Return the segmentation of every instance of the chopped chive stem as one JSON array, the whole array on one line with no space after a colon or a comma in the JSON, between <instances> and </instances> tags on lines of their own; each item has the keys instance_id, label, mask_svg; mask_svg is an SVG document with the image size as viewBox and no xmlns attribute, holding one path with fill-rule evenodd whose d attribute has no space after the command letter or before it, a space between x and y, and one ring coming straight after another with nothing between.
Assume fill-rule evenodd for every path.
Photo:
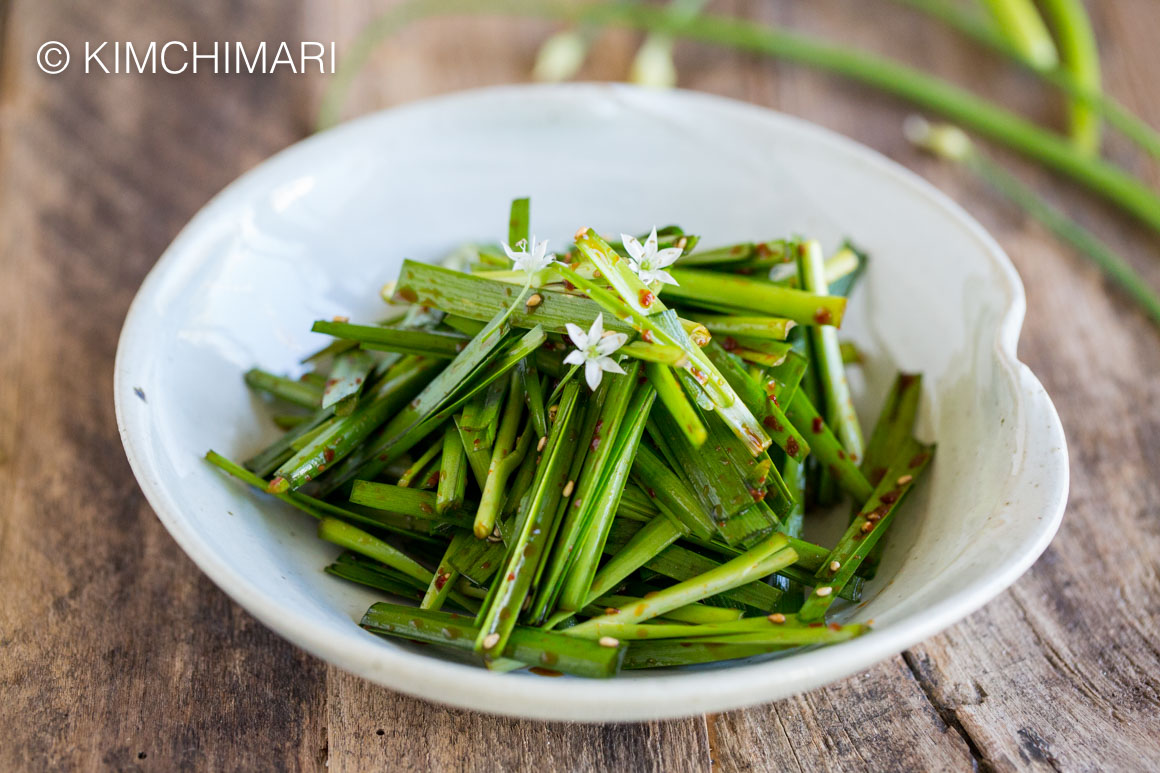
<instances>
[{"instance_id":1,"label":"chopped chive stem","mask_svg":"<svg viewBox=\"0 0 1160 773\"><path fill-rule=\"evenodd\" d=\"M691 624L718 623L734 621L742 618L744 612L739 609L709 606L702 603L695 603L676 608L665 613L658 619ZM597 599L582 612L590 617L607 613L608 609L618 609L641 602L639 597L616 595L608 595Z\"/></svg>"},{"instance_id":2,"label":"chopped chive stem","mask_svg":"<svg viewBox=\"0 0 1160 773\"><path fill-rule=\"evenodd\" d=\"M326 408L344 403L350 410L335 409L340 416L348 413L356 406L354 401L363 389L370 374L376 363L374 358L366 352L355 350L341 353L335 357L333 368L324 385L321 407Z\"/></svg>"},{"instance_id":3,"label":"chopped chive stem","mask_svg":"<svg viewBox=\"0 0 1160 773\"><path fill-rule=\"evenodd\" d=\"M279 376L260 369L255 368L246 372L244 379L246 384L252 389L263 392L292 404L307 408L318 408L321 402L323 391L322 387L316 384L300 381Z\"/></svg>"},{"instance_id":4,"label":"chopped chive stem","mask_svg":"<svg viewBox=\"0 0 1160 773\"><path fill-rule=\"evenodd\" d=\"M720 566L721 562L707 557L678 544L670 544L644 563L643 567L676 581L690 580ZM761 611L769 611L777 605L781 597L781 592L776 588L759 580L724 591L716 597ZM619 539L618 535L611 535L605 551L611 553L622 550L627 541ZM618 538L613 542L613 536Z\"/></svg>"},{"instance_id":5,"label":"chopped chive stem","mask_svg":"<svg viewBox=\"0 0 1160 773\"><path fill-rule=\"evenodd\" d=\"M654 344L641 341L632 341L620 348L618 352L632 358L652 363L660 363L671 366L681 366L686 358L685 352L680 347Z\"/></svg>"},{"instance_id":6,"label":"chopped chive stem","mask_svg":"<svg viewBox=\"0 0 1160 773\"><path fill-rule=\"evenodd\" d=\"M639 389L637 380L641 365L627 362L624 375L603 383L590 403L588 416L580 441L587 452L583 457L581 466L572 470L569 478L578 482L571 500L567 505L545 574L539 585L536 601L531 613L533 619L546 617L550 605L555 606L563 590L567 576L579 557L578 547L591 527L594 516L601 507L601 498L614 495L605 488L613 474L618 455L617 443L635 392Z\"/></svg>"},{"instance_id":7,"label":"chopped chive stem","mask_svg":"<svg viewBox=\"0 0 1160 773\"><path fill-rule=\"evenodd\" d=\"M786 414L789 420L802 435L809 438L813 452L826 471L832 475L839 486L853 497L856 503L863 503L869 499L873 491L873 487L852 460L802 389L795 392Z\"/></svg>"},{"instance_id":8,"label":"chopped chive stem","mask_svg":"<svg viewBox=\"0 0 1160 773\"><path fill-rule=\"evenodd\" d=\"M521 242L527 242L530 237L530 199L525 197L513 199L510 209L508 227L508 243L513 249Z\"/></svg>"},{"instance_id":9,"label":"chopped chive stem","mask_svg":"<svg viewBox=\"0 0 1160 773\"><path fill-rule=\"evenodd\" d=\"M689 319L704 325L714 336L745 336L753 338L781 341L785 340L788 333L796 324L793 320L778 317L733 315L713 315L692 313L687 315Z\"/></svg>"},{"instance_id":10,"label":"chopped chive stem","mask_svg":"<svg viewBox=\"0 0 1160 773\"><path fill-rule=\"evenodd\" d=\"M297 489L339 462L361 445L365 439L419 392L435 375L435 360L417 361L414 367L387 378L376 388L376 394L363 402L354 413L335 422L327 432L299 451L276 471L270 490L275 493L291 488Z\"/></svg>"},{"instance_id":11,"label":"chopped chive stem","mask_svg":"<svg viewBox=\"0 0 1160 773\"><path fill-rule=\"evenodd\" d=\"M473 531L477 539L484 539L492 533L505 499L507 481L520 465L531 441L531 433L527 428L517 441L524 405L520 390L520 380L517 373L513 372L509 380L509 390L495 443L492 449L480 504L474 519Z\"/></svg>"},{"instance_id":12,"label":"chopped chive stem","mask_svg":"<svg viewBox=\"0 0 1160 773\"><path fill-rule=\"evenodd\" d=\"M738 643L764 643L794 646L842 641L860 635L868 630L868 626L861 624L840 626L836 629L826 626L819 627L790 620L775 623L767 615L726 622L695 624L616 623L604 622L599 625L600 634L625 641L676 639L727 641Z\"/></svg>"},{"instance_id":13,"label":"chopped chive stem","mask_svg":"<svg viewBox=\"0 0 1160 773\"><path fill-rule=\"evenodd\" d=\"M453 417L452 422L460 439L460 444L463 448L469 467L478 486L482 489L486 482L490 455L487 449L478 446L472 442L473 438L463 424L463 418L461 414Z\"/></svg>"},{"instance_id":14,"label":"chopped chive stem","mask_svg":"<svg viewBox=\"0 0 1160 773\"><path fill-rule=\"evenodd\" d=\"M628 645L622 666L623 670L676 667L726 661L773 653L788 648L779 644L745 644L675 640L636 641Z\"/></svg>"},{"instance_id":15,"label":"chopped chive stem","mask_svg":"<svg viewBox=\"0 0 1160 773\"><path fill-rule=\"evenodd\" d=\"M363 530L335 518L325 517L320 520L318 526L318 536L322 539L383 563L392 568L424 583L430 583L433 573L399 549Z\"/></svg>"},{"instance_id":16,"label":"chopped chive stem","mask_svg":"<svg viewBox=\"0 0 1160 773\"><path fill-rule=\"evenodd\" d=\"M856 462L861 459L863 452L863 438L843 366L836 328L828 325L818 325L808 329L824 398L826 420L837 436L851 460ZM812 240L800 243L798 261L799 273L805 290L821 295L828 294L828 287L826 283L824 258L819 243Z\"/></svg>"},{"instance_id":17,"label":"chopped chive stem","mask_svg":"<svg viewBox=\"0 0 1160 773\"><path fill-rule=\"evenodd\" d=\"M674 268L670 272L679 283L679 287L666 286L666 295L696 305L703 301L713 301L725 307L784 318L803 325L827 324L837 327L841 325L847 299L836 296L822 296L765 282L757 281L747 277L703 270Z\"/></svg>"},{"instance_id":18,"label":"chopped chive stem","mask_svg":"<svg viewBox=\"0 0 1160 773\"><path fill-rule=\"evenodd\" d=\"M924 445L910 437L892 459L886 474L830 554L815 574L817 584L799 613L803 620L811 621L822 619L835 598L834 589L842 587L855 572L889 527L900 504L912 488L933 455L933 447ZM836 562L839 567L836 573L829 568Z\"/></svg>"},{"instance_id":19,"label":"chopped chive stem","mask_svg":"<svg viewBox=\"0 0 1160 773\"><path fill-rule=\"evenodd\" d=\"M716 568L694 578L676 584L642 600L640 604L581 623L565 631L565 635L592 638L602 637L602 624L636 623L656 617L674 608L698 601L707 597L769 575L794 562L796 555L788 546L785 535L774 534L741 555Z\"/></svg>"},{"instance_id":20,"label":"chopped chive stem","mask_svg":"<svg viewBox=\"0 0 1160 773\"><path fill-rule=\"evenodd\" d=\"M684 434L691 446L698 448L707 440L707 430L698 412L670 367L656 363L647 363L646 368L646 375L656 392L659 399L671 416L674 423Z\"/></svg>"},{"instance_id":21,"label":"chopped chive stem","mask_svg":"<svg viewBox=\"0 0 1160 773\"><path fill-rule=\"evenodd\" d=\"M474 506L466 503L461 509L440 514L437 510L437 493L432 491L362 480L358 480L353 483L349 499L353 503L376 509L409 516L417 519L443 522L461 526L469 526L471 522L470 512Z\"/></svg>"},{"instance_id":22,"label":"chopped chive stem","mask_svg":"<svg viewBox=\"0 0 1160 773\"><path fill-rule=\"evenodd\" d=\"M474 320L487 321L507 310L519 291L519 287L437 266L407 260L403 264L394 297L398 300L438 309ZM566 334L566 324L594 318L601 308L588 298L557 290L538 288L537 292L543 300L535 307L517 306L506 321L514 328L531 328L538 325L549 333ZM605 329L614 332L632 333L632 327L618 317L614 319L605 317Z\"/></svg>"},{"instance_id":23,"label":"chopped chive stem","mask_svg":"<svg viewBox=\"0 0 1160 773\"><path fill-rule=\"evenodd\" d=\"M436 511L441 514L462 508L467 482L467 457L458 430L449 424L444 431L440 461L439 479L436 491Z\"/></svg>"},{"instance_id":24,"label":"chopped chive stem","mask_svg":"<svg viewBox=\"0 0 1160 773\"><path fill-rule=\"evenodd\" d=\"M312 332L327 334L339 338L359 342L364 349L396 352L448 359L455 357L463 348L469 339L460 333L449 333L410 329L363 325L319 320L312 325Z\"/></svg>"},{"instance_id":25,"label":"chopped chive stem","mask_svg":"<svg viewBox=\"0 0 1160 773\"><path fill-rule=\"evenodd\" d=\"M582 608L594 598L604 593L591 591L605 543L613 523L656 396L655 390L649 384L641 384L634 393L625 414L626 420L617 434L605 476L598 490L594 491L587 501L591 503L592 511L586 518L588 524L578 542L575 556L564 580L557 604L561 611L574 611Z\"/></svg>"},{"instance_id":26,"label":"chopped chive stem","mask_svg":"<svg viewBox=\"0 0 1160 773\"><path fill-rule=\"evenodd\" d=\"M417 480L421 488L426 473L442 450L442 442L434 442L417 458L412 462L399 478L397 486L405 488L413 486Z\"/></svg>"},{"instance_id":27,"label":"chopped chive stem","mask_svg":"<svg viewBox=\"0 0 1160 773\"><path fill-rule=\"evenodd\" d=\"M454 589L459 578L459 572L452 567L447 561L447 555L452 549L450 542L443 560L441 560L431 579L420 603L420 609L436 611L440 610Z\"/></svg>"},{"instance_id":28,"label":"chopped chive stem","mask_svg":"<svg viewBox=\"0 0 1160 773\"><path fill-rule=\"evenodd\" d=\"M531 497L524 509L521 528L509 549L508 557L495 585L495 594L483 611L479 633L475 641L475 651L494 658L502 654L529 592L533 578L545 550L553 524L548 521L554 516L564 483L559 479L567 467L571 449L565 449L563 441L574 418L580 384L574 381L565 388L538 470Z\"/></svg>"},{"instance_id":29,"label":"chopped chive stem","mask_svg":"<svg viewBox=\"0 0 1160 773\"><path fill-rule=\"evenodd\" d=\"M614 676L619 668L627 647L606 647L594 642L579 640L548 631L517 626L494 656L514 659L525 665L543 667L575 676L601 678ZM482 632L470 617L386 603L378 603L370 607L360 623L363 628L379 634L438 644L469 651Z\"/></svg>"}]
</instances>

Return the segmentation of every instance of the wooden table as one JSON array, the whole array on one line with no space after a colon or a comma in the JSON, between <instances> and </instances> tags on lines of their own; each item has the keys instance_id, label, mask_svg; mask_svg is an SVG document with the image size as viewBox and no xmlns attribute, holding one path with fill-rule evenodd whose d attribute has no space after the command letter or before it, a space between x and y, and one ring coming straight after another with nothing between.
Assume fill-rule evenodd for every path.
<instances>
[{"instance_id":1,"label":"wooden table","mask_svg":"<svg viewBox=\"0 0 1160 773\"><path fill-rule=\"evenodd\" d=\"M1064 527L1047 553L1014 588L954 628L856 677L779 703L712 716L637 725L585 726L514 721L444 708L367 684L294 649L240 610L186 559L146 506L120 449L112 410L112 363L120 324L139 282L180 227L213 193L246 169L309 132L325 78L132 75L41 74L33 57L42 41L134 40L348 41L380 4L337 0L251 1L18 0L1 5L0 152L0 602L0 769L181 768L435 769L776 770L1155 769L1160 766L1160 473L1160 336L1086 265L978 183L907 148L898 128L909 107L861 87L791 66L693 46L678 51L684 85L776 107L862 140L926 176L966 206L1005 245L1025 280L1030 304L1020 352L1053 395L1067 429L1072 459L1072 495ZM1049 125L1061 122L1059 101L1034 80L937 25L882 0L736 0L713 8L798 28L897 57L987 93ZM454 89L525 80L546 24L476 19L420 23L379 53L347 106L348 115ZM1160 125L1160 7L1152 0L1104 0L1092 4L1109 90L1153 125ZM1160 287L1160 239L1060 180L1003 156L1022 176L1112 243ZM617 80L626 71L637 37L612 32L601 39L585 77ZM1115 138L1109 155L1160 187L1159 170Z\"/></svg>"}]
</instances>

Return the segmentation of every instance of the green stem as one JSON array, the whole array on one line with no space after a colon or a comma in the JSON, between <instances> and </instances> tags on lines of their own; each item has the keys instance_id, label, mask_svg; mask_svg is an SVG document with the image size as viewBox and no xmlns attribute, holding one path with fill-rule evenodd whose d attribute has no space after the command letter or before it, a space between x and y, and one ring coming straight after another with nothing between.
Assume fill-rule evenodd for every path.
<instances>
[{"instance_id":1,"label":"green stem","mask_svg":"<svg viewBox=\"0 0 1160 773\"><path fill-rule=\"evenodd\" d=\"M669 587L643 599L640 604L592 619L566 630L566 635L587 638L598 638L603 635L601 627L605 624L636 623L656 617L672 609L689 604L769 575L794 562L798 556L788 545L785 535L774 534L739 556L702 575Z\"/></svg>"},{"instance_id":2,"label":"green stem","mask_svg":"<svg viewBox=\"0 0 1160 773\"><path fill-rule=\"evenodd\" d=\"M1099 93L1101 89L1101 77L1099 55L1095 35L1082 0L1041 0L1041 7L1055 31L1061 58L1061 67L1081 86L1092 93ZM1078 151L1088 156L1098 156L1100 151L1101 122L1098 112L1081 100L1072 98L1068 104L1071 137Z\"/></svg>"},{"instance_id":3,"label":"green stem","mask_svg":"<svg viewBox=\"0 0 1160 773\"><path fill-rule=\"evenodd\" d=\"M1066 68L1044 71L1031 69L1041 78L1067 95L1075 102L1085 105L1100 115L1111 125L1155 158L1160 158L1160 134L1111 97L1082 84ZM1011 58L1021 64L1029 66L1009 44L988 24L982 23L960 5L944 0L892 0L935 17L961 33Z\"/></svg>"},{"instance_id":4,"label":"green stem","mask_svg":"<svg viewBox=\"0 0 1160 773\"><path fill-rule=\"evenodd\" d=\"M544 667L575 676L604 678L616 675L625 652L625 647L609 647L540 629L516 627L495 656L514 659L526 665ZM374 633L447 646L469 652L481 631L469 617L379 602L370 607L360 623L362 627Z\"/></svg>"},{"instance_id":5,"label":"green stem","mask_svg":"<svg viewBox=\"0 0 1160 773\"><path fill-rule=\"evenodd\" d=\"M1032 0L984 0L984 4L988 9L997 29L1031 66L1037 69L1050 70L1058 64L1059 57L1051 37Z\"/></svg>"}]
</instances>

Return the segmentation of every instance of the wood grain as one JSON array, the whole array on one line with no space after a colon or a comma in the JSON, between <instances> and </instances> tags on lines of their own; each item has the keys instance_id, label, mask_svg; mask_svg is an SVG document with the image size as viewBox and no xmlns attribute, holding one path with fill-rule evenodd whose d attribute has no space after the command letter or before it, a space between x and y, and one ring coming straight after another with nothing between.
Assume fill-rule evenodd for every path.
<instances>
[{"instance_id":1,"label":"wood grain","mask_svg":"<svg viewBox=\"0 0 1160 773\"><path fill-rule=\"evenodd\" d=\"M612 727L522 722L448 709L378 688L302 654L265 630L203 578L160 527L138 492L121 452L112 415L111 364L121 320L138 283L176 231L209 196L243 170L307 132L325 81L320 78L93 77L41 75L31 57L43 40L337 39L341 48L385 2L303 0L299 17L283 2L110 0L100 5L25 1L3 6L0 140L0 407L0 717L6 725L0 769L187 768L195 769L646 770L782 770L1155 769L1160 766L1160 479L1160 336L1086 265L970 177L911 151L898 131L908 106L858 86L800 68L697 46L677 46L683 85L777 107L861 140L925 175L967 207L1008 249L1028 289L1028 315L1020 351L1056 400L1072 453L1072 493L1063 529L1047 554L1011 591L952 629L858 676L776 704L703 718ZM1063 111L1050 90L946 30L884 0L729 0L712 9L789 26L896 57L999 99L1047 125L1061 126ZM548 24L474 19L423 22L379 51L345 107L348 116L436 93L525 79ZM1160 7L1150 0L1091 2L1109 91L1158 126ZM1000 159L1109 242L1160 287L1160 239L1071 186L999 152ZM614 80L624 74L639 36L619 31L602 36L582 77ZM1112 136L1110 158L1160 185L1160 168Z\"/></svg>"},{"instance_id":2,"label":"wood grain","mask_svg":"<svg viewBox=\"0 0 1160 773\"><path fill-rule=\"evenodd\" d=\"M244 15L225 2L199 3L152 13L153 3L113 0L100 4L18 2L8 18L5 57L0 203L3 274L0 297L0 527L0 714L4 727L1 770L83 770L143 767L200 769L319 768L325 760L325 666L277 638L227 599L184 556L144 503L119 445L112 406L112 366L119 326L138 283L177 230L221 185L298 135L287 81L88 77L71 71L54 79L38 73L33 58L39 41L60 39L77 51L83 40L208 38L220 34L221 18L230 17L237 35L298 35L276 1L250 5Z\"/></svg>"}]
</instances>

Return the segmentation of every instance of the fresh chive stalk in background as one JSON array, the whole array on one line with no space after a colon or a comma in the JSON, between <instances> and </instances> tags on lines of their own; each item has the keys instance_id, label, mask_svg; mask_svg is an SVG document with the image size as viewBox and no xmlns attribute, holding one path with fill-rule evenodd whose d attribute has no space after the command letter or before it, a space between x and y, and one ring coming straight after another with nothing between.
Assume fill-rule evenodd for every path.
<instances>
[{"instance_id":1,"label":"fresh chive stalk in background","mask_svg":"<svg viewBox=\"0 0 1160 773\"><path fill-rule=\"evenodd\" d=\"M1088 230L1077 224L1061 211L1047 203L1041 196L975 148L966 134L952 126L930 124L920 118L914 117L907 120L906 133L912 142L944 159L959 163L969 169L1061 239L1074 247L1079 254L1091 262L1118 285L1160 329L1160 296L1129 263Z\"/></svg>"}]
</instances>

